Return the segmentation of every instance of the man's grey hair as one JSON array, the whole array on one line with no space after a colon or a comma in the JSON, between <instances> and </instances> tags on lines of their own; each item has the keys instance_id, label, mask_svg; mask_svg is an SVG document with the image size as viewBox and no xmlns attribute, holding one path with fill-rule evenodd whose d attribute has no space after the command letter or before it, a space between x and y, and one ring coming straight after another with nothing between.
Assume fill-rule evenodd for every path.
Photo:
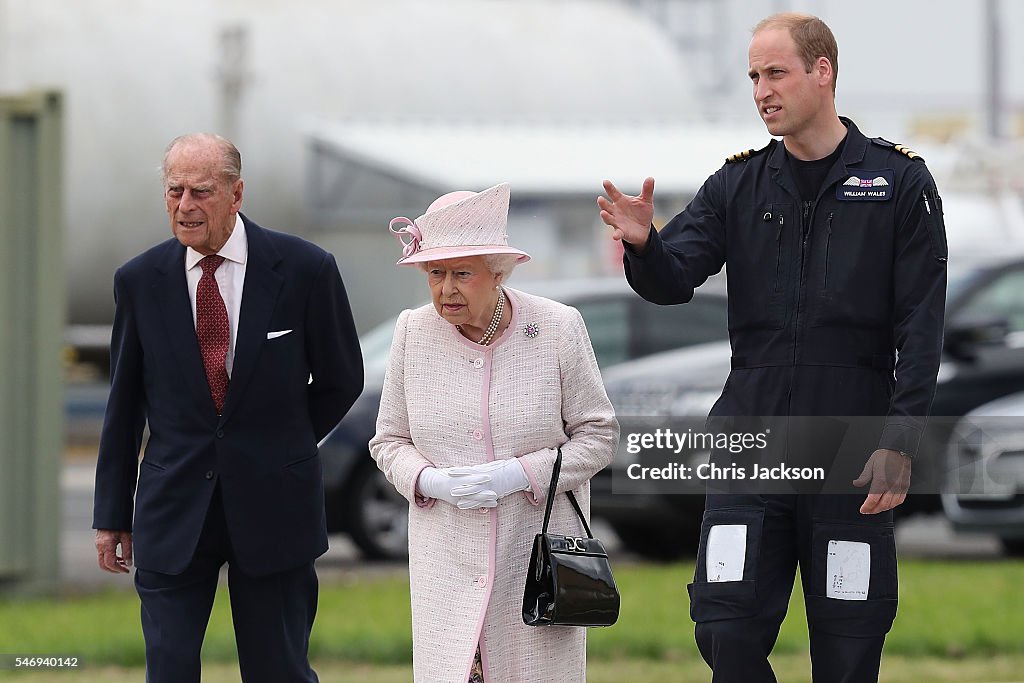
<instances>
[{"instance_id":1,"label":"man's grey hair","mask_svg":"<svg viewBox=\"0 0 1024 683\"><path fill-rule=\"evenodd\" d=\"M240 152L231 141L220 135L209 133L189 133L174 138L166 147L160 168L161 177L166 182L168 160L171 152L180 145L187 145L205 143L213 143L220 149L223 161L221 172L222 177L231 184L241 178L241 159Z\"/></svg>"}]
</instances>

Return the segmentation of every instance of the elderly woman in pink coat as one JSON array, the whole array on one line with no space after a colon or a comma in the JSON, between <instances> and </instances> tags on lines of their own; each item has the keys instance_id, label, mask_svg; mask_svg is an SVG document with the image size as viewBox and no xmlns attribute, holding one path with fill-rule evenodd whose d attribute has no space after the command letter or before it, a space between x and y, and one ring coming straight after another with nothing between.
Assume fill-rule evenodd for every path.
<instances>
[{"instance_id":1,"label":"elderly woman in pink coat","mask_svg":"<svg viewBox=\"0 0 1024 683\"><path fill-rule=\"evenodd\" d=\"M618 426L604 388L584 322L576 309L504 286L513 267L530 256L507 245L508 184L501 184L478 193L457 191L440 197L416 221L397 217L390 226L405 246L400 264L416 265L425 271L433 303L400 314L394 337L371 454L390 482L410 501L409 540L414 679L419 683L571 683L585 680L586 629L570 627L527 627L522 620L522 597L533 538L542 528L545 498L558 446L564 455L557 493L571 490L589 515L589 479L611 461L618 441ZM566 495L557 495L552 512L551 532L577 535L583 532Z\"/></svg>"}]
</instances>

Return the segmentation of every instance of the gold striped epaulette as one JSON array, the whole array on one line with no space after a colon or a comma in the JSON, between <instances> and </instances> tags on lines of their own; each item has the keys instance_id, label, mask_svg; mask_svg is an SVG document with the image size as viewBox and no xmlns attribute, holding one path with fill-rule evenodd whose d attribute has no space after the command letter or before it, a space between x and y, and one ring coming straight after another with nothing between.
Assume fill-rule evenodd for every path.
<instances>
[{"instance_id":1,"label":"gold striped epaulette","mask_svg":"<svg viewBox=\"0 0 1024 683\"><path fill-rule=\"evenodd\" d=\"M891 141L878 137L880 138L871 138L872 142L881 146L891 148L912 160L924 162L924 159L918 154L904 145L891 142Z\"/></svg>"},{"instance_id":2,"label":"gold striped epaulette","mask_svg":"<svg viewBox=\"0 0 1024 683\"><path fill-rule=\"evenodd\" d=\"M745 161L758 151L754 149L749 149L731 155L726 158L726 163L736 163L741 161Z\"/></svg>"},{"instance_id":3,"label":"gold striped epaulette","mask_svg":"<svg viewBox=\"0 0 1024 683\"><path fill-rule=\"evenodd\" d=\"M897 144L893 146L895 150L903 154L909 158L913 160L917 160L924 161L923 157L919 155L905 146L900 144Z\"/></svg>"},{"instance_id":4,"label":"gold striped epaulette","mask_svg":"<svg viewBox=\"0 0 1024 683\"><path fill-rule=\"evenodd\" d=\"M771 142L767 145L759 149L749 149L731 155L726 158L726 163L734 163L743 162L767 150L771 147Z\"/></svg>"}]
</instances>

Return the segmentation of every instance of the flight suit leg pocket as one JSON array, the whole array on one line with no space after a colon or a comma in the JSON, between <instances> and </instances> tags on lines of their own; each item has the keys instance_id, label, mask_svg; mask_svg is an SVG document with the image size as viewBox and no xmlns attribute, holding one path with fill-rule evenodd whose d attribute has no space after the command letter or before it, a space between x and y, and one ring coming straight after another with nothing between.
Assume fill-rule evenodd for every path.
<instances>
[{"instance_id":1,"label":"flight suit leg pocket","mask_svg":"<svg viewBox=\"0 0 1024 683\"><path fill-rule=\"evenodd\" d=\"M699 550L693 583L688 585L691 619L698 623L754 616L758 612L757 593L755 581L762 534L763 509L750 507L708 509L703 517Z\"/></svg>"},{"instance_id":2,"label":"flight suit leg pocket","mask_svg":"<svg viewBox=\"0 0 1024 683\"><path fill-rule=\"evenodd\" d=\"M864 637L884 636L890 630L896 613L898 590L894 529L891 523L875 524L821 522L814 525L811 544L811 573L809 589L805 597L809 625L813 629L841 636Z\"/></svg>"}]
</instances>

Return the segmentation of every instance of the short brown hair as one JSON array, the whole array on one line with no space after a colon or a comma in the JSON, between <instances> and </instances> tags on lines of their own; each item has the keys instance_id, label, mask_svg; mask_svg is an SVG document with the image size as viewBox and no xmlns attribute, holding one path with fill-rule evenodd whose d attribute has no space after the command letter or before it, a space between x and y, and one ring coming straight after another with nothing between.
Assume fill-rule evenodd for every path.
<instances>
[{"instance_id":1,"label":"short brown hair","mask_svg":"<svg viewBox=\"0 0 1024 683\"><path fill-rule=\"evenodd\" d=\"M833 74L832 89L835 94L838 71L838 48L836 40L831 30L826 23L816 16L798 13L779 13L765 18L754 27L752 33L756 34L765 29L783 28L788 30L796 45L798 51L808 73L812 71L818 57L825 57L831 62Z\"/></svg>"}]
</instances>

